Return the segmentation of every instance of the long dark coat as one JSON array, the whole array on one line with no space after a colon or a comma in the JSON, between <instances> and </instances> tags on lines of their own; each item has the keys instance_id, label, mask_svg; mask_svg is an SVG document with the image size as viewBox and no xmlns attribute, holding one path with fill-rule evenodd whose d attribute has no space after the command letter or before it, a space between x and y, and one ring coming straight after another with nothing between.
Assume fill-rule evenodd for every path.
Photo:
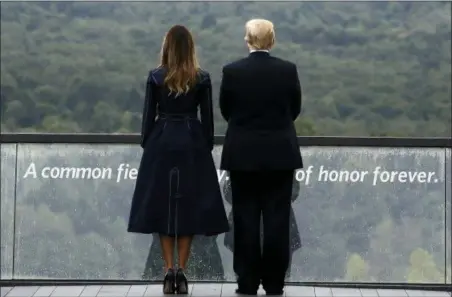
<instances>
[{"instance_id":1,"label":"long dark coat","mask_svg":"<svg viewBox=\"0 0 452 297\"><path fill-rule=\"evenodd\" d=\"M211 152L213 148L213 132L212 93L210 77L207 72L200 71L197 85L187 93L177 96L170 93L163 83L167 72L164 68L157 68L149 73L147 83L143 117L141 146L144 150L140 164L133 196L128 228L128 232L143 233L147 234L156 233L171 236L205 235L210 236L226 232L229 228L213 159ZM201 120L197 116L199 107Z\"/></svg>"}]
</instances>

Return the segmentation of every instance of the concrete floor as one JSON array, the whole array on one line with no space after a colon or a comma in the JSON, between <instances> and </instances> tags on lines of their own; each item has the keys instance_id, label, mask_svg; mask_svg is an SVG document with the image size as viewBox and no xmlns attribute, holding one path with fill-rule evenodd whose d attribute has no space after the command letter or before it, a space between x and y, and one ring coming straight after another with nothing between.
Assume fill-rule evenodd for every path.
<instances>
[{"instance_id":1,"label":"concrete floor","mask_svg":"<svg viewBox=\"0 0 452 297\"><path fill-rule=\"evenodd\" d=\"M1 288L1 297L110 297L169 296L162 294L162 286L158 285L125 285L123 286L68 286L52 287L48 286L36 287L16 287L12 288L6 287ZM285 296L292 297L403 297L451 297L450 292L415 291L411 290L361 289L348 289L316 287L289 286L285 288ZM189 296L229 297L240 296L235 293L236 284L194 284L190 286L190 292ZM265 296L265 292L260 289L259 296Z\"/></svg>"}]
</instances>

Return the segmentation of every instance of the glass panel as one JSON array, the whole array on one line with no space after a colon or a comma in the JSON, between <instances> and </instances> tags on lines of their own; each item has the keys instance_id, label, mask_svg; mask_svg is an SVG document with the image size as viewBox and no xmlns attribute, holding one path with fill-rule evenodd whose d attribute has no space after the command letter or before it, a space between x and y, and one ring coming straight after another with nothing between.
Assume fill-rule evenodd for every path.
<instances>
[{"instance_id":1,"label":"glass panel","mask_svg":"<svg viewBox=\"0 0 452 297\"><path fill-rule=\"evenodd\" d=\"M120 164L128 164L130 168L137 168L142 150L138 146L116 145L109 146L99 145L20 145L18 162L17 245L15 278L61 278L84 279L150 279L161 278L162 264L158 240L153 241L151 236L130 234L126 232L134 181L129 179L117 181L116 170ZM224 274L220 251L215 238L200 237L194 240L190 274L198 279L219 280L224 279ZM61 174L62 167L91 168L103 168L105 179L48 178L49 174ZM108 175L111 168L111 180Z\"/></svg>"},{"instance_id":2,"label":"glass panel","mask_svg":"<svg viewBox=\"0 0 452 297\"><path fill-rule=\"evenodd\" d=\"M452 280L452 236L452 200L451 196L452 188L452 150L447 148L446 153L446 184L445 182L446 187L445 192L446 190L446 227L447 231L446 234L446 281L451 284Z\"/></svg>"},{"instance_id":3,"label":"glass panel","mask_svg":"<svg viewBox=\"0 0 452 297\"><path fill-rule=\"evenodd\" d=\"M445 195L444 176L444 150L340 148L308 148L302 150L306 166L305 170L297 172L299 197L293 204L294 213L293 248L292 266L288 280L297 281L442 282L444 278L445 246L444 199ZM117 145L20 145L19 150L17 233L16 278L40 277L63 278L107 278L124 279L161 278L161 264L159 246L148 236L127 234L126 230L133 180L116 180L116 171L120 164L129 164L131 169L138 165L141 149L135 146ZM223 234L215 238L197 238L194 244L190 270L190 278L208 280L233 280L231 244ZM102 168L107 178L111 167L111 179L89 179L45 178L51 167L53 174L58 174L62 167ZM337 175L333 170L341 171L348 170L351 181L334 181ZM219 162L221 147L216 147L213 153L215 161ZM223 172L218 172L222 187L227 180ZM297 245L297 230L303 246L300 250ZM339 173L338 178L346 178L347 173ZM225 202L229 214L230 204ZM327 177L329 182L322 181Z\"/></svg>"},{"instance_id":4,"label":"glass panel","mask_svg":"<svg viewBox=\"0 0 452 297\"><path fill-rule=\"evenodd\" d=\"M116 169L119 164L126 163L133 167L138 167L141 150L138 146L66 145L19 145L18 160L17 201L17 222L15 278L56 278L79 279L137 279L141 277L152 237L127 234L126 229L133 184L132 180L116 181ZM90 174L97 178L97 169L89 173L79 172L79 178L65 178L62 167L87 168L105 168L104 175L110 168L112 175L111 179L82 179ZM59 173L63 178L48 178Z\"/></svg>"},{"instance_id":5,"label":"glass panel","mask_svg":"<svg viewBox=\"0 0 452 297\"><path fill-rule=\"evenodd\" d=\"M302 150L306 168L297 174L300 180L300 194L293 206L303 247L293 253L291 281L349 281L435 283L443 282L445 257L444 186L444 150L439 149L339 148L308 148Z\"/></svg>"},{"instance_id":6,"label":"glass panel","mask_svg":"<svg viewBox=\"0 0 452 297\"><path fill-rule=\"evenodd\" d=\"M298 132L325 135L397 135L425 137L450 135L451 110L450 92L451 72L451 33L450 2L416 1L350 1L314 2L309 1L237 2L204 1L198 2L148 1L144 2L126 1L1 1L1 24L2 100L6 113L1 119L5 129L12 131L37 130L52 132L139 132L145 80L149 68L157 64L163 36L172 25L182 23L187 25L194 34L201 66L211 73L214 93L215 127L217 134L224 134L226 124L220 115L217 102L222 66L248 54L243 40L245 23L252 15L267 18L275 22L277 41L272 54L297 63L304 94L304 109L306 117L297 122Z\"/></svg>"},{"instance_id":7,"label":"glass panel","mask_svg":"<svg viewBox=\"0 0 452 297\"><path fill-rule=\"evenodd\" d=\"M0 266L1 268L0 279L11 279L12 277L13 258L14 224L14 208L15 176L16 154L16 144L1 144L0 147L1 154L0 173L1 196L0 204L0 222L1 226L0 231L0 242L1 246L0 255Z\"/></svg>"}]
</instances>

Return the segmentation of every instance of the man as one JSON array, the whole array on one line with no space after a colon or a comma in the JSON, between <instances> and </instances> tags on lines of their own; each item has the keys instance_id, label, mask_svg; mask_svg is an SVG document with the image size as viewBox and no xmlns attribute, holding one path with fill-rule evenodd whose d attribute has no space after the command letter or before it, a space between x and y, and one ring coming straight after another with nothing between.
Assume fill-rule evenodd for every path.
<instances>
[{"instance_id":1,"label":"man","mask_svg":"<svg viewBox=\"0 0 452 297\"><path fill-rule=\"evenodd\" d=\"M294 252L301 248L301 240L297 224L295 215L292 206L290 212L290 250L288 266L285 277L286 279L290 277L292 257ZM232 211L228 214L228 219L230 226L230 231L225 234L224 239L224 246L232 252L234 252L234 230L233 215ZM223 193L225 201L232 205L232 195L230 181L229 179L226 179L223 186ZM300 188L300 182L296 180L295 173L294 175L292 186L292 191L291 200L292 204L298 197ZM261 187L265 187L265 185L258 185ZM261 229L261 237L263 230ZM261 228L262 228L262 221L261 223Z\"/></svg>"},{"instance_id":2,"label":"man","mask_svg":"<svg viewBox=\"0 0 452 297\"><path fill-rule=\"evenodd\" d=\"M284 280L290 257L290 213L293 175L295 169L303 167L293 122L301 111L301 90L296 65L268 54L275 41L274 25L269 21L260 19L247 21L245 40L250 51L249 56L224 67L220 93L220 107L222 115L228 123L221 161L221 169L230 171L234 228L234 270L237 275L238 288L237 293L251 295L256 295L261 282L267 295L283 295ZM263 247L261 252L260 241L260 224L261 214L263 219Z\"/></svg>"}]
</instances>

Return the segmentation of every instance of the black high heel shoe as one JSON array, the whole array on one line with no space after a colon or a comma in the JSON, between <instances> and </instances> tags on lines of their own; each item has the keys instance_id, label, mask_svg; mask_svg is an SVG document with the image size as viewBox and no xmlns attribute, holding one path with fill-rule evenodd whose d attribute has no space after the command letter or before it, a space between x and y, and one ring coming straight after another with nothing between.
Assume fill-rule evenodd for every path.
<instances>
[{"instance_id":1,"label":"black high heel shoe","mask_svg":"<svg viewBox=\"0 0 452 297\"><path fill-rule=\"evenodd\" d=\"M188 282L184 272L183 269L179 268L177 271L176 276L176 288L177 294L188 294Z\"/></svg>"},{"instance_id":2,"label":"black high heel shoe","mask_svg":"<svg viewBox=\"0 0 452 297\"><path fill-rule=\"evenodd\" d=\"M176 277L173 269L168 269L167 273L165 275L163 283L163 293L166 294L175 294L176 289L175 282Z\"/></svg>"}]
</instances>

